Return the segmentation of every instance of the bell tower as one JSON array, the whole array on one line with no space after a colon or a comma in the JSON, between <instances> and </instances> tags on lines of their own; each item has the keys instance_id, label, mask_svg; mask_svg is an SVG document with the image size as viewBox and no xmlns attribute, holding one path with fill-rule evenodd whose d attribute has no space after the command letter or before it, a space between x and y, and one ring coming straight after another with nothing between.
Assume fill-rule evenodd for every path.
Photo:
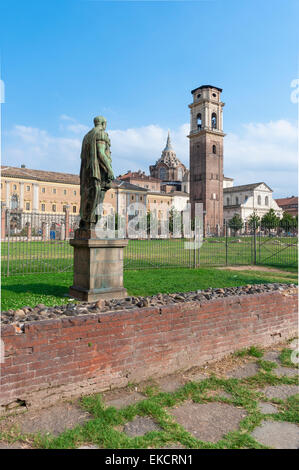
<instances>
[{"instance_id":1,"label":"bell tower","mask_svg":"<svg viewBox=\"0 0 299 470\"><path fill-rule=\"evenodd\" d=\"M190 141L190 198L192 213L194 215L194 204L197 202L203 203L204 217L204 233L216 233L223 227L223 138L222 111L224 104L221 100L221 95L222 89L209 85L203 85L191 91L193 97L193 101L189 106L191 113L190 133L189 137Z\"/></svg>"}]
</instances>

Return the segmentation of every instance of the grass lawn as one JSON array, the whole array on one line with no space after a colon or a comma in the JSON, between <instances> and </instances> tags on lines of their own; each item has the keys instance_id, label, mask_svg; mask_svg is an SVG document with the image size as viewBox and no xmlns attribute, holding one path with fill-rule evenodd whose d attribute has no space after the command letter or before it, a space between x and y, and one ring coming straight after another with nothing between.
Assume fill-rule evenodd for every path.
<instances>
[{"instance_id":1,"label":"grass lawn","mask_svg":"<svg viewBox=\"0 0 299 470\"><path fill-rule=\"evenodd\" d=\"M185 239L172 239L130 240L124 251L124 266L125 270L141 268L162 267L194 267L194 261L198 265L204 266L247 265L252 264L254 260L253 236L240 238L240 243L238 237L222 238L209 238L205 240L200 250L200 256L197 249L194 257L194 249L186 249ZM42 272L71 272L73 267L73 250L68 241L15 241L11 240L9 246L7 242L1 242L1 258L3 275L9 274L22 274ZM282 238L258 237L256 245L256 264L278 266L297 266L297 238L287 237Z\"/></svg>"},{"instance_id":2,"label":"grass lawn","mask_svg":"<svg viewBox=\"0 0 299 470\"><path fill-rule=\"evenodd\" d=\"M212 287L227 287L261 283L281 282L290 283L297 283L297 273L294 269L289 271L275 272L251 271L231 271L223 269L209 268L193 269L183 268L167 269L131 270L124 272L124 284L128 291L129 295L140 296L153 295L159 293L184 292ZM68 288L72 283L73 273L44 273L2 278L2 311L29 306L33 307L40 303L50 306L65 304L70 300L64 294L68 293Z\"/></svg>"}]
</instances>

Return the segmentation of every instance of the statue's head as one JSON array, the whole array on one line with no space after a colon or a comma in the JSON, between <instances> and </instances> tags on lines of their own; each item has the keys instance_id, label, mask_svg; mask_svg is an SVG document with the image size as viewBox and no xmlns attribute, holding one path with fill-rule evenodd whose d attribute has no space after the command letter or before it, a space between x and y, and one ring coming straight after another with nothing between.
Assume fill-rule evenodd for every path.
<instances>
[{"instance_id":1,"label":"statue's head","mask_svg":"<svg viewBox=\"0 0 299 470\"><path fill-rule=\"evenodd\" d=\"M106 119L102 116L98 116L94 118L94 123L95 127L99 126L103 129L104 129L105 131L107 122Z\"/></svg>"}]
</instances>

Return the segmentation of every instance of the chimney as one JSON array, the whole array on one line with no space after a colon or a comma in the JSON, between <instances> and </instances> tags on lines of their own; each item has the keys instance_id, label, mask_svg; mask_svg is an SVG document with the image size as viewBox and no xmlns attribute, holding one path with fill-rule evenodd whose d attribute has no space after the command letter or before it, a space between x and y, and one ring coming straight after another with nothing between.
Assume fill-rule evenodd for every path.
<instances>
[{"instance_id":1,"label":"chimney","mask_svg":"<svg viewBox=\"0 0 299 470\"><path fill-rule=\"evenodd\" d=\"M26 165L25 164L21 164L21 168L26 168Z\"/></svg>"}]
</instances>

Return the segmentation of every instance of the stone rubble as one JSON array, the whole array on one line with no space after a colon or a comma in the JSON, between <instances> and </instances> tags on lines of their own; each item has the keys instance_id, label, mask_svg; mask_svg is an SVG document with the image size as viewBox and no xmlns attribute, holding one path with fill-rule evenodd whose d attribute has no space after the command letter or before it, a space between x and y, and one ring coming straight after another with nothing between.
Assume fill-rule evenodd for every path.
<instances>
[{"instance_id":1,"label":"stone rubble","mask_svg":"<svg viewBox=\"0 0 299 470\"><path fill-rule=\"evenodd\" d=\"M294 284L271 283L273 284L267 284L247 285L238 287L216 288L212 288L182 293L158 294L153 296L141 297L132 296L121 299L101 300L91 303L84 302L78 303L68 303L60 306L48 307L43 304L39 304L35 307L25 306L16 310L9 310L2 312L1 317L2 324L16 324L20 326L26 322L45 320L73 316L96 314L111 311L154 306L159 306L191 301L199 301L199 302L232 296L247 295L275 291L286 291L293 290L298 287Z\"/></svg>"}]
</instances>

